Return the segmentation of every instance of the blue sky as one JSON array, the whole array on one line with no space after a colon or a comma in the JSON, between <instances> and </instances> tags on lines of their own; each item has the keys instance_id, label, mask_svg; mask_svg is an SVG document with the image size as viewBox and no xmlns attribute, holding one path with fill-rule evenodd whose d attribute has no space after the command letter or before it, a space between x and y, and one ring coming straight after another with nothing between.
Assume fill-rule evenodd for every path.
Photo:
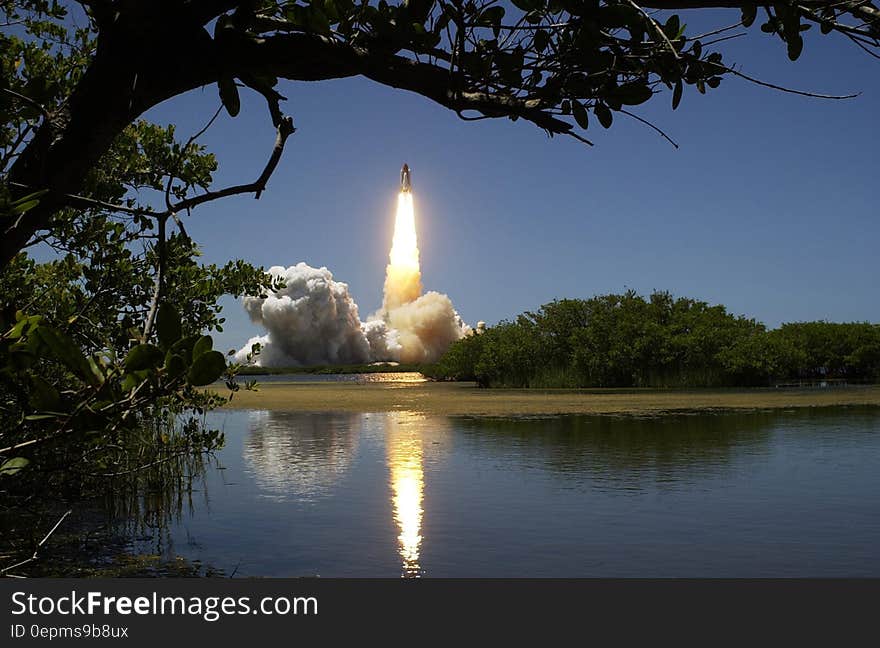
<instances>
[{"instance_id":1,"label":"blue sky","mask_svg":"<svg viewBox=\"0 0 880 648\"><path fill-rule=\"evenodd\" d=\"M876 117L880 112L880 63L841 39L809 31L801 60L791 63L780 40L763 35L755 26L746 37L720 45L727 61L767 81L818 92L863 94L850 101L824 101L779 93L730 77L704 97L688 86L680 108L672 113L669 93L638 109L682 145L678 151L646 127L619 114L608 132L593 121L586 135L597 143L592 149L567 138L550 138L529 123L497 120L468 123L426 99L360 79L279 85L298 128L263 198L237 197L202 206L187 219L188 232L202 245L205 261L220 263L239 257L264 266L306 263L330 268L337 279L348 283L364 317L378 307L392 231L399 168L405 160L412 167L424 287L448 293L465 320L495 322L559 297L583 297L631 288L644 293L658 288L720 304L769 324L810 319L880 321L877 250L880 227L876 202ZM275 136L262 100L243 91L242 113L234 120L224 114L202 140L220 159L216 186L253 180L263 166ZM164 103L145 116L160 123L177 123L181 138L201 128L219 103L214 85ZM217 347L236 348L261 331L249 323L239 304L230 298L224 301L227 324ZM691 32L736 22L738 10L696 16L682 12Z\"/></svg>"}]
</instances>

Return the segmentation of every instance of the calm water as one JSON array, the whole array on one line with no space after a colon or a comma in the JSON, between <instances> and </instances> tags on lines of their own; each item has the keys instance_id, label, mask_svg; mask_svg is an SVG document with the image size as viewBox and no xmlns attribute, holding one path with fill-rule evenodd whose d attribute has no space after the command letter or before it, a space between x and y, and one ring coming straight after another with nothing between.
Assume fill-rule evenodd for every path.
<instances>
[{"instance_id":1,"label":"calm water","mask_svg":"<svg viewBox=\"0 0 880 648\"><path fill-rule=\"evenodd\" d=\"M243 411L218 414L213 422L225 429L227 444L204 484L175 520L142 548L199 560L238 576L674 576L880 576L880 408L843 408L787 412L636 418L572 416L520 420L426 416L404 412L373 414Z\"/></svg>"}]
</instances>

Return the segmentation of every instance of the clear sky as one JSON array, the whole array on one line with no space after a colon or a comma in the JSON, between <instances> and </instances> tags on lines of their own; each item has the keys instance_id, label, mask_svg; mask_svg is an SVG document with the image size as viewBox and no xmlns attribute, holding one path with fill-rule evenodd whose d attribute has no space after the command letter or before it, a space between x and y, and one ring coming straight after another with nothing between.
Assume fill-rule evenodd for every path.
<instances>
[{"instance_id":1,"label":"clear sky","mask_svg":"<svg viewBox=\"0 0 880 648\"><path fill-rule=\"evenodd\" d=\"M618 114L609 132L593 121L586 135L597 143L592 149L567 138L550 138L529 123L494 119L471 123L419 96L358 79L279 85L297 128L263 198L235 197L200 207L187 221L188 232L202 245L206 262L243 258L259 265L291 265L300 261L329 268L337 279L348 283L364 317L379 306L402 162L411 165L425 288L448 293L465 320L495 322L559 297L583 297L631 288L643 293L658 289L726 305L733 313L750 315L770 325L809 319L879 321L877 167L880 63L841 38L808 31L802 59L790 63L780 40L763 35L755 25L746 37L720 45L726 61L768 81L807 90L839 94L860 91L862 96L848 101L826 101L779 93L730 77L704 97L688 86L679 109L672 113L670 92L637 109L681 144L678 150L641 124ZM242 113L234 120L224 114L202 140L219 157L218 186L254 180L264 165L275 136L263 100L242 90ZM215 85L165 103L146 115L159 123L177 123L182 138L199 129L219 104ZM260 330L250 324L238 303L225 300L227 324L217 348L237 348ZM738 10L697 16L683 12L689 31L735 23Z\"/></svg>"}]
</instances>

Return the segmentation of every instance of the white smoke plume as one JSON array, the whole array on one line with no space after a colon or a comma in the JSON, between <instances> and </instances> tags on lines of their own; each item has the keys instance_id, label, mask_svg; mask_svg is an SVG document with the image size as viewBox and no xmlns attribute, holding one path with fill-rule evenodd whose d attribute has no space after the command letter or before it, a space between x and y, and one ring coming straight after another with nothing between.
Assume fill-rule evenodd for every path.
<instances>
[{"instance_id":1,"label":"white smoke plume","mask_svg":"<svg viewBox=\"0 0 880 648\"><path fill-rule=\"evenodd\" d=\"M400 192L394 238L387 268L382 309L363 322L359 318L358 308L345 283L336 281L326 267L314 268L302 262L290 267L272 266L268 272L286 283L282 289L263 298L244 297L244 307L253 322L266 328L267 334L250 339L236 355L236 361L245 363L254 343L259 343L262 349L254 362L260 366L273 367L346 364L358 364L376 361L431 362L439 358L451 343L472 331L455 310L449 296L432 291L423 294L411 194Z\"/></svg>"},{"instance_id":2,"label":"white smoke plume","mask_svg":"<svg viewBox=\"0 0 880 648\"><path fill-rule=\"evenodd\" d=\"M326 364L354 364L368 362L372 357L370 346L358 314L358 308L349 292L347 284L335 281L332 274L326 267L314 268L304 263L289 267L273 266L267 271L287 284L279 291L270 293L265 299L249 296L243 299L244 307L252 322L266 328L268 334L252 338L236 355L236 361L244 362L254 343L259 343L262 347L256 363L262 366L302 366Z\"/></svg>"},{"instance_id":3,"label":"white smoke plume","mask_svg":"<svg viewBox=\"0 0 880 648\"><path fill-rule=\"evenodd\" d=\"M467 334L470 329L461 319L447 295L431 291L414 300L381 313L382 319L396 335L399 351L397 359L406 363L431 362L439 358L453 342Z\"/></svg>"}]
</instances>

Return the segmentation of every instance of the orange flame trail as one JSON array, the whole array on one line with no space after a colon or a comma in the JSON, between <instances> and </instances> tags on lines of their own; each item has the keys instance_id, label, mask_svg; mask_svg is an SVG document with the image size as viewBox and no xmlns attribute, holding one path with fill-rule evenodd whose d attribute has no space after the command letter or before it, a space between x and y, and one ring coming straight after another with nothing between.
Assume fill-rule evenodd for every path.
<instances>
[{"instance_id":1,"label":"orange flame trail","mask_svg":"<svg viewBox=\"0 0 880 648\"><path fill-rule=\"evenodd\" d=\"M422 293L419 253L414 216L413 196L411 192L399 192L394 234L385 277L383 308L386 312L416 300Z\"/></svg>"}]
</instances>

